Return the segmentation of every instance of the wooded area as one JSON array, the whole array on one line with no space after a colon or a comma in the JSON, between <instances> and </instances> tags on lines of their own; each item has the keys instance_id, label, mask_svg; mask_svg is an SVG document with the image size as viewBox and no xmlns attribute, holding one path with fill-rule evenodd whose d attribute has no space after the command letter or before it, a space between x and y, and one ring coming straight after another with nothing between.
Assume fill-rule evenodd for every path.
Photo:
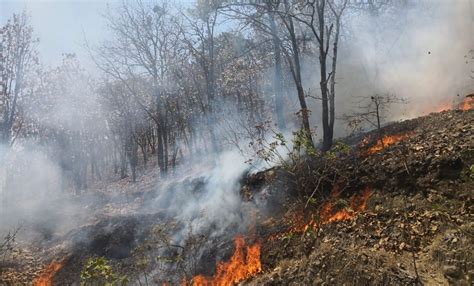
<instances>
[{"instance_id":1,"label":"wooded area","mask_svg":"<svg viewBox=\"0 0 474 286\"><path fill-rule=\"evenodd\" d=\"M253 127L269 122L276 124L278 132L286 133L302 129L311 144L316 144L323 151L329 150L334 140L334 123L336 118L337 66L339 45L344 45L342 28L346 14L362 13L373 14L385 9L396 11L408 5L406 1L366 1L332 0L292 1L286 0L254 2L198 1L193 8L179 9L164 1L153 3L138 1L125 1L105 14L111 36L99 46L88 46L90 54L102 74L93 76L83 68L74 54L64 54L62 65L52 68L43 66L39 61L36 48L38 41L30 24L27 12L12 17L1 29L1 136L3 144L13 146L18 140L42 146L61 167L63 173L78 191L86 188L88 181L99 180L113 172L123 178L129 175L136 181L138 164L147 165L149 159L156 156L160 174L164 176L175 169L177 164L195 156L218 153L248 139L254 140L263 134ZM309 58L317 58L319 63L319 91L305 90L302 62ZM321 105L322 114L313 116L321 118L322 128L312 123L308 100L312 100ZM247 130L251 138L242 138L238 130ZM290 102L299 102L299 109L292 109ZM314 137L322 138L322 145L317 144Z\"/></svg>"},{"instance_id":2,"label":"wooded area","mask_svg":"<svg viewBox=\"0 0 474 286\"><path fill-rule=\"evenodd\" d=\"M472 260L474 157L474 0L175 0L60 1L0 3L0 243L0 285L181 285L185 286L290 285L472 285L474 272Z\"/></svg>"}]
</instances>

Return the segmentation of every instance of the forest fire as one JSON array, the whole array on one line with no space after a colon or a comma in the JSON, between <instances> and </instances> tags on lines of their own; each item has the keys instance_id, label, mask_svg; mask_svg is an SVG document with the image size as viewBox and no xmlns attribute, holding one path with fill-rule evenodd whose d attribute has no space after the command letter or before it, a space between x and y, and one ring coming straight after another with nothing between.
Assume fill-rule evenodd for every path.
<instances>
[{"instance_id":1,"label":"forest fire","mask_svg":"<svg viewBox=\"0 0 474 286\"><path fill-rule=\"evenodd\" d=\"M67 256L59 261L53 260L44 270L41 275L37 278L35 282L35 286L54 286L53 282L55 275L63 268L67 261Z\"/></svg>"},{"instance_id":2,"label":"forest fire","mask_svg":"<svg viewBox=\"0 0 474 286\"><path fill-rule=\"evenodd\" d=\"M441 112L454 109L453 108L453 104L454 103L445 101L445 102L440 103L439 105L435 107L434 112ZM431 112L433 112L433 110L428 111Z\"/></svg>"},{"instance_id":3,"label":"forest fire","mask_svg":"<svg viewBox=\"0 0 474 286\"><path fill-rule=\"evenodd\" d=\"M376 144L370 147L366 152L366 154L371 155L376 153L384 149L389 146L404 140L412 135L414 133L407 133L405 134L387 135L383 137L379 140L377 140ZM364 139L363 144L365 145L370 140L368 138Z\"/></svg>"},{"instance_id":4,"label":"forest fire","mask_svg":"<svg viewBox=\"0 0 474 286\"><path fill-rule=\"evenodd\" d=\"M358 213L364 211L368 200L372 194L372 188L366 187L361 194L355 195L351 198L350 209L344 208L335 212L334 211L334 204L330 201L324 205L320 214L321 222L323 224L353 219ZM333 200L337 198L339 194L336 193Z\"/></svg>"},{"instance_id":5,"label":"forest fire","mask_svg":"<svg viewBox=\"0 0 474 286\"><path fill-rule=\"evenodd\" d=\"M262 271L262 268L260 258L260 250L261 246L258 242L252 245L247 245L243 236L237 236L235 239L235 250L233 255L228 262L222 262L218 263L215 275L212 277L207 277L200 275L194 277L191 284L197 286L206 286L217 285L221 286L234 285Z\"/></svg>"},{"instance_id":6,"label":"forest fire","mask_svg":"<svg viewBox=\"0 0 474 286\"><path fill-rule=\"evenodd\" d=\"M474 94L470 94L472 95L466 96L466 97L462 103L460 104L459 109L464 111L468 111L469 110L474 109Z\"/></svg>"},{"instance_id":7,"label":"forest fire","mask_svg":"<svg viewBox=\"0 0 474 286\"><path fill-rule=\"evenodd\" d=\"M474 109L474 94L470 94L466 96L462 102L456 104L452 102L444 102L439 105L435 110L436 112L440 112L449 110L458 109L456 110L468 111L472 109Z\"/></svg>"},{"instance_id":8,"label":"forest fire","mask_svg":"<svg viewBox=\"0 0 474 286\"><path fill-rule=\"evenodd\" d=\"M367 202L373 192L370 187L366 187L361 194L357 194L352 197L350 203L350 208L337 209L335 202L339 197L340 193L339 188L334 188L331 194L331 199L323 205L319 214L319 223L313 216L309 222L305 223L304 216L300 214L299 218L292 221L293 225L288 232L271 237L269 238L272 240L283 236L289 233L305 233L308 229L313 228L313 229L323 225L335 222L350 220L356 217L356 215L366 209Z\"/></svg>"}]
</instances>

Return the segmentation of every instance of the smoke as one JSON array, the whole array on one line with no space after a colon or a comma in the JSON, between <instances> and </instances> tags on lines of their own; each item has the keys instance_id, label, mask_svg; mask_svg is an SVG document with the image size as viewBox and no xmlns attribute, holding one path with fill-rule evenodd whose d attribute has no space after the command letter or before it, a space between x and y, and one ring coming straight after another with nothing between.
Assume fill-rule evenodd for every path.
<instances>
[{"instance_id":1,"label":"smoke","mask_svg":"<svg viewBox=\"0 0 474 286\"><path fill-rule=\"evenodd\" d=\"M46 69L43 73L31 74L29 80L33 84L31 94L21 98L23 128L18 131L13 145L0 148L2 162L0 176L0 198L1 202L0 232L7 231L14 226L23 224L24 236L34 240L39 233L45 240L81 225L92 215L84 211L85 203L72 194L72 187L83 164L92 157L90 145L99 148L100 140L95 139L99 133L103 138L108 135L97 98L91 85L92 81L81 68L73 55L66 55L60 67Z\"/></svg>"},{"instance_id":2,"label":"smoke","mask_svg":"<svg viewBox=\"0 0 474 286\"><path fill-rule=\"evenodd\" d=\"M0 219L0 233L6 232L20 225L27 233L21 233L26 236L34 234L30 239L34 239L39 234L46 238L50 238L55 232L72 228L81 220L81 210L62 189L62 180L60 168L48 157L47 153L31 144L25 143L21 147L9 148L4 147L0 148L2 163L0 167L0 202L1 206Z\"/></svg>"},{"instance_id":3,"label":"smoke","mask_svg":"<svg viewBox=\"0 0 474 286\"><path fill-rule=\"evenodd\" d=\"M360 65L368 68L368 79L375 91L386 91L409 99L412 103L407 116L417 116L432 108L431 104L464 93L470 92L474 87L474 83L470 76L470 71L473 63L466 62L469 52L473 47L473 21L469 1L431 1L420 3L413 7L402 8L405 12L400 18L396 19L388 12L377 17L370 17L365 21L354 20L353 26L356 32L361 35L355 46L364 62Z\"/></svg>"},{"instance_id":4,"label":"smoke","mask_svg":"<svg viewBox=\"0 0 474 286\"><path fill-rule=\"evenodd\" d=\"M460 102L463 96L474 91L474 9L469 0L449 1L438 0L434 1L422 0L420 1L394 1L392 5L375 12L348 9L345 13L340 41L336 81L336 117L355 112L363 97L369 97L375 94L391 94L397 97L407 99L408 104L395 104L389 107L390 113L385 115L388 121L412 118L435 111L442 104ZM305 55L303 61L303 84L312 96L320 95L319 80L319 64L316 55ZM316 138L321 138L321 101L308 98L308 103L312 112L311 121L316 130ZM339 137L347 135L346 122L342 120L336 120L335 135ZM296 96L290 86L290 98L297 111Z\"/></svg>"},{"instance_id":5,"label":"smoke","mask_svg":"<svg viewBox=\"0 0 474 286\"><path fill-rule=\"evenodd\" d=\"M390 93L409 100L410 104L395 106L387 116L389 120L412 117L431 111L439 102L457 100L457 94L463 95L474 90L474 85L471 72L473 65L469 51L474 48L472 8L467 0L449 1L421 1L414 4L393 7L374 14L352 11L345 20L340 47L337 82L337 115L353 112L360 97L380 93ZM174 176L160 181L156 188L156 196L137 212L156 212L163 209L168 217L178 221L181 226L170 235L174 243L182 245L190 234L202 234L212 239L247 231L252 221L252 204L242 200L240 192L241 180L250 167L245 163L248 141L257 139L259 135L240 128L239 124L249 127L249 120L236 109L222 109L226 113L221 123L214 126L221 140L227 137L231 145L243 146L240 151L225 151L213 158L200 158L185 162L181 171ZM40 233L47 237L57 231L71 229L84 223L91 214L84 211L83 204L67 193L64 185L65 177L60 163L54 160L50 147L41 147L35 142L21 142L20 147L10 148L0 147L0 198L1 202L0 223L0 232L20 223L41 227ZM50 80L57 83L46 96L52 100L49 104L41 107L32 102L29 114L48 128L78 132L97 132L104 134L103 118L95 93L88 89L90 84L87 78L69 77L60 72ZM305 89L317 92L319 79L317 57L307 55L303 64ZM320 101L309 99L313 125L320 126ZM345 135L345 122L337 121L336 136ZM298 110L295 94L288 94L290 100L289 109ZM290 141L288 146L277 150L285 159L285 148L291 149ZM265 118L257 118L252 122L265 121ZM272 142L272 134L266 134L268 140ZM284 134L289 141L292 135ZM223 101L222 106L230 105Z\"/></svg>"},{"instance_id":6,"label":"smoke","mask_svg":"<svg viewBox=\"0 0 474 286\"><path fill-rule=\"evenodd\" d=\"M204 161L189 169L186 174L179 174L176 179L172 179L166 184L159 186L159 196L147 207L153 209L165 209L169 217L179 222L184 227L173 234L173 240L178 243L183 242L189 233L205 235L211 238L221 236L232 227L232 232L246 231L247 221L243 214L242 201L240 191L240 181L245 172L249 167L244 158L236 151L229 151L218 155L213 166L208 164Z\"/></svg>"}]
</instances>

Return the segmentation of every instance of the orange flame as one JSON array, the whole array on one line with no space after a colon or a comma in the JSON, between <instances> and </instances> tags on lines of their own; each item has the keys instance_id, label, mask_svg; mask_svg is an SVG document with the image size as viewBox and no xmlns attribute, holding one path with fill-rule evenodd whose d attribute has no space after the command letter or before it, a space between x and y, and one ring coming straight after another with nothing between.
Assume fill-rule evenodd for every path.
<instances>
[{"instance_id":1,"label":"orange flame","mask_svg":"<svg viewBox=\"0 0 474 286\"><path fill-rule=\"evenodd\" d=\"M331 199L322 206L319 216L319 225L314 218L311 218L309 222L305 223L302 213L297 220L292 222L293 226L287 232L271 236L269 239L274 240L280 238L289 233L305 233L308 229L313 228L313 229L323 225L335 222L350 220L356 217L357 213L365 211L368 200L373 193L370 187L366 187L361 194L355 195L351 198L350 209L344 208L334 212L334 202L339 196L341 192L337 186L336 186L331 193Z\"/></svg>"},{"instance_id":2,"label":"orange flame","mask_svg":"<svg viewBox=\"0 0 474 286\"><path fill-rule=\"evenodd\" d=\"M452 110L454 105L452 102L444 101L437 106L434 111L436 112L440 112L450 110ZM433 111L428 111L431 112Z\"/></svg>"},{"instance_id":3,"label":"orange flame","mask_svg":"<svg viewBox=\"0 0 474 286\"><path fill-rule=\"evenodd\" d=\"M218 263L216 272L213 277L206 277L202 275L198 275L193 278L191 285L198 286L227 286L234 285L244 280L249 278L262 271L262 267L260 259L261 253L261 245L259 242L249 246L248 247L243 236L237 236L235 239L235 250L233 255L228 262L222 262ZM320 215L319 225L322 225L334 222L352 219L356 217L357 213L364 211L368 200L373 193L370 187L366 187L362 193L352 196L350 204L350 209L345 208L334 212L334 206L333 202L340 194L339 188L335 187L331 194L331 200L323 205ZM314 228L318 227L318 223L313 218L309 222L305 224L303 219L297 219L293 220L294 226L286 233L304 233L310 228ZM281 236L273 236L268 239L272 240ZM183 285L188 285L187 281L183 280Z\"/></svg>"},{"instance_id":4,"label":"orange flame","mask_svg":"<svg viewBox=\"0 0 474 286\"><path fill-rule=\"evenodd\" d=\"M412 133L406 133L408 134L388 135L384 136L381 140L378 140L376 144L368 149L366 153L370 155L378 152L384 149L389 146L406 139L407 138L414 134ZM364 139L363 143L369 141Z\"/></svg>"},{"instance_id":5,"label":"orange flame","mask_svg":"<svg viewBox=\"0 0 474 286\"><path fill-rule=\"evenodd\" d=\"M35 281L35 286L53 286L53 280L56 274L57 273L63 268L67 261L67 257L66 257L59 261L54 260L44 269L42 273Z\"/></svg>"},{"instance_id":6,"label":"orange flame","mask_svg":"<svg viewBox=\"0 0 474 286\"><path fill-rule=\"evenodd\" d=\"M338 211L334 213L334 204L330 201L323 206L322 211L320 215L321 219L321 223L324 224L352 219L356 217L357 213L364 211L366 209L366 205L368 200L372 194L371 188L366 187L363 192L359 195L354 195L351 199L351 209L347 209L345 208ZM338 195L337 193L334 197L336 198Z\"/></svg>"},{"instance_id":7,"label":"orange flame","mask_svg":"<svg viewBox=\"0 0 474 286\"><path fill-rule=\"evenodd\" d=\"M473 109L474 109L474 94L473 96L469 96L464 99L464 100L460 105L459 109L464 110L462 111L467 111Z\"/></svg>"},{"instance_id":8,"label":"orange flame","mask_svg":"<svg viewBox=\"0 0 474 286\"><path fill-rule=\"evenodd\" d=\"M218 263L216 272L213 277L206 277L202 275L195 276L192 281L192 285L199 286L221 286L234 285L241 281L251 277L262 271L262 268L260 258L260 250L261 246L259 242L248 247L243 236L237 236L235 239L235 251L229 262L222 262Z\"/></svg>"},{"instance_id":9,"label":"orange flame","mask_svg":"<svg viewBox=\"0 0 474 286\"><path fill-rule=\"evenodd\" d=\"M457 110L467 111L473 109L474 109L474 94L470 94L465 97L463 101L459 103L449 102L446 101L441 103L435 110L436 112L440 112L448 110L459 109Z\"/></svg>"}]
</instances>

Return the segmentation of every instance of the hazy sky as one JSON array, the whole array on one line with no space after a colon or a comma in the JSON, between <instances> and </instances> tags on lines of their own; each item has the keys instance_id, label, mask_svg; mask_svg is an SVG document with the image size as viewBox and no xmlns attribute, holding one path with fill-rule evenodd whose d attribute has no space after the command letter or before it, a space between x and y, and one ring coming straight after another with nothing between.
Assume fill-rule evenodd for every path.
<instances>
[{"instance_id":1,"label":"hazy sky","mask_svg":"<svg viewBox=\"0 0 474 286\"><path fill-rule=\"evenodd\" d=\"M102 39L108 36L104 20L102 16L107 10L107 6L114 6L122 0L0 0L0 25L3 25L13 13L18 13L26 9L31 16L31 20L35 33L40 39L40 43L38 49L43 63L47 65L54 65L59 64L63 53L76 53L85 66L92 65L87 52L84 46L84 38L93 45L98 43ZM192 2L194 0L174 0L180 3Z\"/></svg>"}]
</instances>

